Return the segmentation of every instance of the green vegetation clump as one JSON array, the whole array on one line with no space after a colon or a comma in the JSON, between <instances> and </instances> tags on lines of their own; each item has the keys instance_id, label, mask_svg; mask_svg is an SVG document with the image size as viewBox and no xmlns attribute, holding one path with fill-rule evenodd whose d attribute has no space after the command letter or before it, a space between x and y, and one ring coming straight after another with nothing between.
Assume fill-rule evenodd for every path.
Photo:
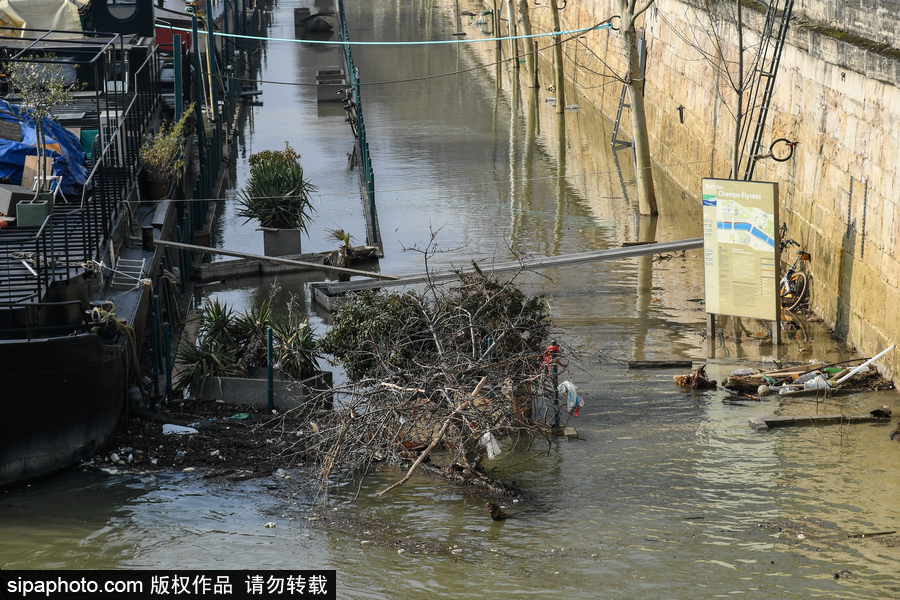
<instances>
[{"instance_id":1,"label":"green vegetation clump","mask_svg":"<svg viewBox=\"0 0 900 600\"><path fill-rule=\"evenodd\" d=\"M268 301L239 314L216 299L207 302L201 316L199 331L195 343L183 341L178 350L176 358L178 370L175 386L180 392L188 388L194 396L202 395L206 385L213 377L252 377L257 369L267 365L267 329L272 328L274 363L281 374L295 380L303 380L319 372L316 360L320 357L315 339L307 319L299 317L290 307L287 315L279 316L273 315Z\"/></svg>"},{"instance_id":2,"label":"green vegetation clump","mask_svg":"<svg viewBox=\"0 0 900 600\"><path fill-rule=\"evenodd\" d=\"M299 161L300 155L285 141L285 149L281 151L265 150L254 154L249 158L250 176L246 184L240 191L240 208L236 214L240 217L258 220L262 228L277 229L299 229L305 232L313 210L310 196L317 190L305 176Z\"/></svg>"},{"instance_id":3,"label":"green vegetation clump","mask_svg":"<svg viewBox=\"0 0 900 600\"><path fill-rule=\"evenodd\" d=\"M444 370L457 373L465 380L468 370L473 378L491 364L500 365L518 378L532 375L538 357L544 349L551 325L547 306L542 296L528 297L517 287L509 283L502 283L477 271L459 275L459 284L440 293L409 292L388 294L372 292L357 294L334 314L332 327L320 341L320 350L341 363L352 380L385 377L402 381L418 380L429 372Z\"/></svg>"},{"instance_id":4,"label":"green vegetation clump","mask_svg":"<svg viewBox=\"0 0 900 600\"><path fill-rule=\"evenodd\" d=\"M193 113L195 105L192 103L174 123L170 121L163 121L157 133L147 138L141 146L139 154L144 172L149 179L157 181L171 181L180 177L185 163L184 151L186 135L185 128L187 121Z\"/></svg>"}]
</instances>

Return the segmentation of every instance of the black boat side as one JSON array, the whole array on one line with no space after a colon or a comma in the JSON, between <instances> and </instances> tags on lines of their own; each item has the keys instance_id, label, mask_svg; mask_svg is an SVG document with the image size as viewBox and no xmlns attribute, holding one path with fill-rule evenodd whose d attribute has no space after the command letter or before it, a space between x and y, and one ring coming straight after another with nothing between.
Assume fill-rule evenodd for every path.
<instances>
[{"instance_id":1,"label":"black boat side","mask_svg":"<svg viewBox=\"0 0 900 600\"><path fill-rule=\"evenodd\" d=\"M135 393L146 399L147 391L136 359L155 299L169 297L186 288L193 254L168 251L153 242L162 239L193 243L220 192L230 149L229 123L239 115L241 85L227 85L222 102L197 96L202 81L219 80L203 72L213 62L194 54L212 52L234 62L230 72L248 79L254 42L246 42L238 52L228 38L216 38L214 44L190 44L191 32L181 32L181 47L156 45L152 12L149 21L126 33L22 31L0 42L0 62L36 60L50 51L88 84L56 120L71 131L81 131L90 173L81 196L56 197L52 212L39 227L12 222L0 232L0 437L0 489L68 468L97 453L109 442ZM186 140L187 171L162 200L149 202L142 191L139 149L146 136L158 130L162 117L171 118L194 102L193 130ZM215 26L225 32L258 33L265 3L238 0ZM13 181L0 184L0 196L29 194ZM171 320L178 309L168 304L154 316ZM162 325L151 333L155 341L162 336ZM93 144L85 142L84 131L93 132ZM160 364L159 352L154 350L153 363ZM208 31L213 27L201 21L200 27Z\"/></svg>"},{"instance_id":2,"label":"black boat side","mask_svg":"<svg viewBox=\"0 0 900 600\"><path fill-rule=\"evenodd\" d=\"M0 341L0 352L5 357L1 377L3 423L0 438L0 482L9 484L23 481L70 467L91 456L104 446L114 430L125 406L127 363L131 356L121 335L106 341L96 333L86 332L70 336L28 340L7 345Z\"/></svg>"}]
</instances>

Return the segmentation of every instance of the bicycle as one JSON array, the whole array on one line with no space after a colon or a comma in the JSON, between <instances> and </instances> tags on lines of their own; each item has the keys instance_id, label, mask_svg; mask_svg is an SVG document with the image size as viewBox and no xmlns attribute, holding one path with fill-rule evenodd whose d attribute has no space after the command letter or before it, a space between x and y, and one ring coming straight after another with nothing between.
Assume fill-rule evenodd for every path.
<instances>
[{"instance_id":1,"label":"bicycle","mask_svg":"<svg viewBox=\"0 0 900 600\"><path fill-rule=\"evenodd\" d=\"M781 307L786 310L793 310L804 300L808 290L808 278L805 272L798 269L799 261L809 261L812 256L801 248L799 243L792 239L785 237L787 231L786 222L781 225L781 233L780 252L791 246L798 246L796 257L779 282Z\"/></svg>"}]
</instances>

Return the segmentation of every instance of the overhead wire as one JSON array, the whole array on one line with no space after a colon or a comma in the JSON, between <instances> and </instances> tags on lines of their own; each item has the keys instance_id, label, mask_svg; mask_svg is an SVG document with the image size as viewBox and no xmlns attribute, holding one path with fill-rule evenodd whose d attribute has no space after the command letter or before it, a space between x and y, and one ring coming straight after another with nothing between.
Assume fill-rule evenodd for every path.
<instances>
[{"instance_id":1,"label":"overhead wire","mask_svg":"<svg viewBox=\"0 0 900 600\"><path fill-rule=\"evenodd\" d=\"M619 17L614 16L598 24L590 27L559 32L549 31L529 35L457 40L432 40L408 42L370 42L296 39L259 36L249 36L213 32L213 36L219 36L262 41L276 41L296 43L312 43L330 45L367 45L390 46L479 43L550 37L558 37L550 44L536 48L529 53L537 53L572 40L578 41L578 47L585 48L608 69L614 73L610 75L598 72L577 63L579 67L599 77L608 77L611 81L595 86L579 86L583 89L592 89L623 81L607 63L580 39L590 32L605 29L619 30L612 26L612 20ZM520 59L520 56L513 56L488 63L480 64L470 68L436 74L410 78L372 82L358 82L361 87L398 84L428 80L457 75L492 67ZM223 79L300 87L317 85L314 83L306 83L238 77L233 75L225 75ZM634 171L638 169L616 169L565 175L569 178L578 178ZM652 168L657 169L708 163L708 160L676 163L656 164ZM423 190L421 186L409 188L379 189L380 194ZM519 183L558 179L557 175L544 177L524 178L515 180ZM509 183L509 179L482 182L484 186ZM318 199L330 197L344 197L344 194L315 194ZM223 200L223 198L193 198L185 201L198 201ZM168 27L173 30L190 31L186 29ZM726 163L728 159L715 159Z\"/></svg>"},{"instance_id":2,"label":"overhead wire","mask_svg":"<svg viewBox=\"0 0 900 600\"><path fill-rule=\"evenodd\" d=\"M307 40L294 40L286 38L274 38L250 36L236 36L269 41L280 41L304 43L312 42L337 45L347 45L362 44L399 46L406 45L420 45L454 43L480 43L490 41L503 41L544 37L560 37L568 33L567 39L562 39L533 51L536 53L581 36L590 31L605 29L612 29L612 18L591 27L561 32L549 32L524 36L512 36L497 38L483 38L468 40L438 40L415 42L343 42L327 40L323 41ZM492 63L481 64L471 68L430 75L401 79L372 82L359 82L359 87L368 87L416 82L458 75L518 60L519 56L501 59ZM301 87L308 86L315 87L317 83L306 83L248 78L244 78L232 75L225 75L220 78L236 81L251 82ZM213 33L215 35L235 37L236 34Z\"/></svg>"}]
</instances>

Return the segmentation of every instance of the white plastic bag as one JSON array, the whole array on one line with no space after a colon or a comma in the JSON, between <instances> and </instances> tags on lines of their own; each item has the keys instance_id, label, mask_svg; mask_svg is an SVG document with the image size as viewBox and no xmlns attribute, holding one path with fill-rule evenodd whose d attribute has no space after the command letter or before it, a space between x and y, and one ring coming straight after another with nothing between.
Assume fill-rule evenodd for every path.
<instances>
[{"instance_id":1,"label":"white plastic bag","mask_svg":"<svg viewBox=\"0 0 900 600\"><path fill-rule=\"evenodd\" d=\"M485 446L487 450L488 459L492 459L501 453L500 445L494 437L491 432L487 432L481 436L480 440L481 444Z\"/></svg>"},{"instance_id":2,"label":"white plastic bag","mask_svg":"<svg viewBox=\"0 0 900 600\"><path fill-rule=\"evenodd\" d=\"M584 404L583 400L578 395L576 386L571 382L567 380L559 384L557 390L560 393L568 393L567 407L570 413L573 417L577 417Z\"/></svg>"},{"instance_id":3,"label":"white plastic bag","mask_svg":"<svg viewBox=\"0 0 900 600\"><path fill-rule=\"evenodd\" d=\"M164 424L162 429L164 435L179 434L194 434L199 433L197 429L191 427L187 427L171 424Z\"/></svg>"}]
</instances>

